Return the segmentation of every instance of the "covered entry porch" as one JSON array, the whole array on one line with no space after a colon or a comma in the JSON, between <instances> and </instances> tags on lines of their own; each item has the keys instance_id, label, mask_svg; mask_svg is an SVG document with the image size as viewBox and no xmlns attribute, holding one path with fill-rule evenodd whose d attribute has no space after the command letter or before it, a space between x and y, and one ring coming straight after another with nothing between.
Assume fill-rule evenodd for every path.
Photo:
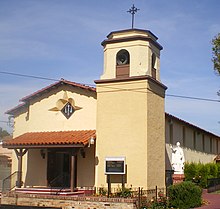
<instances>
[{"instance_id":1,"label":"covered entry porch","mask_svg":"<svg viewBox=\"0 0 220 209\"><path fill-rule=\"evenodd\" d=\"M12 169L12 173L16 171L16 188L34 188L59 188L68 189L73 192L78 187L93 187L95 183L95 130L84 130L82 131L70 131L48 132L38 132L26 133L4 143L3 146L10 149L14 149L15 153L15 158L17 158L17 165Z\"/></svg>"}]
</instances>

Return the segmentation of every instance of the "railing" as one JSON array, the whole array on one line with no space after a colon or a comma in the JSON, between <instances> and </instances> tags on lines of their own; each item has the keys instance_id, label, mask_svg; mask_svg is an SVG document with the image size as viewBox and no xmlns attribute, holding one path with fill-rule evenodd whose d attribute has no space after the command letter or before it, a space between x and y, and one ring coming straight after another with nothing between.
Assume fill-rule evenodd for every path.
<instances>
[{"instance_id":1,"label":"railing","mask_svg":"<svg viewBox=\"0 0 220 209\"><path fill-rule=\"evenodd\" d=\"M207 191L209 192L213 192L219 190L220 190L220 178L210 178L212 179L207 179Z\"/></svg>"},{"instance_id":2,"label":"railing","mask_svg":"<svg viewBox=\"0 0 220 209\"><path fill-rule=\"evenodd\" d=\"M51 189L51 191L53 187L60 187L61 184L62 186L59 191L58 191L54 194L58 195L61 191L62 192L63 189L69 187L69 174L65 173L63 173L57 176L52 180L49 183Z\"/></svg>"},{"instance_id":3,"label":"railing","mask_svg":"<svg viewBox=\"0 0 220 209\"><path fill-rule=\"evenodd\" d=\"M158 205L159 206L164 207L166 206L167 194L167 189L165 188L158 188L156 185L155 189L145 190L139 187L140 188L111 188L111 190L110 195L107 188L103 187L98 187L94 188L94 195L97 196L105 196L111 198L121 197L122 198L131 198L136 200L137 208L147 208L153 203Z\"/></svg>"},{"instance_id":4,"label":"railing","mask_svg":"<svg viewBox=\"0 0 220 209\"><path fill-rule=\"evenodd\" d=\"M87 187L79 188L78 191L76 189L77 196L80 195L94 197L94 196L99 197L118 198L122 198L131 199L136 205L138 209L145 209L150 207L153 208L166 208L167 204L167 189L165 188L158 188L157 185L154 189L146 190L140 187L136 188L130 187L132 188L112 187L110 192L107 187ZM51 186L51 195L59 195L62 193L62 189L64 189L64 187L59 190L55 189L54 191ZM6 179L13 179L12 176L16 176L18 172L16 172L11 175ZM55 183L57 179L62 179L62 175L60 175L53 179ZM6 187L2 190L6 191ZM10 190L9 186L7 189ZM78 193L81 191L82 191L82 193Z\"/></svg>"},{"instance_id":5,"label":"railing","mask_svg":"<svg viewBox=\"0 0 220 209\"><path fill-rule=\"evenodd\" d=\"M171 186L169 185L173 185L173 178L174 170L167 170L165 171L166 183L166 187Z\"/></svg>"},{"instance_id":6,"label":"railing","mask_svg":"<svg viewBox=\"0 0 220 209\"><path fill-rule=\"evenodd\" d=\"M165 208L165 207L167 203L167 189L165 188L158 188L156 185L155 189L148 190L144 190L140 189L140 191L138 193L138 198L137 200L138 204L138 208L147 208L153 204L155 204L160 208Z\"/></svg>"},{"instance_id":7,"label":"railing","mask_svg":"<svg viewBox=\"0 0 220 209\"><path fill-rule=\"evenodd\" d=\"M9 191L13 190L12 189L16 187L17 178L18 174L18 171L16 171L10 175L3 180L2 187L2 193Z\"/></svg>"}]
</instances>

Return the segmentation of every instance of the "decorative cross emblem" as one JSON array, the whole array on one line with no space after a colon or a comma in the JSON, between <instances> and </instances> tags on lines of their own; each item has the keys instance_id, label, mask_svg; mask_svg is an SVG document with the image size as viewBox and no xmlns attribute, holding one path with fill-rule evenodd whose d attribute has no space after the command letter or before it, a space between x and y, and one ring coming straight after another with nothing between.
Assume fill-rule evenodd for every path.
<instances>
[{"instance_id":1,"label":"decorative cross emblem","mask_svg":"<svg viewBox=\"0 0 220 209\"><path fill-rule=\"evenodd\" d=\"M141 9L136 8L133 3L133 6L126 12L129 12L132 16L132 28L133 30L134 22L134 16L137 11Z\"/></svg>"},{"instance_id":2,"label":"decorative cross emblem","mask_svg":"<svg viewBox=\"0 0 220 209\"><path fill-rule=\"evenodd\" d=\"M56 106L50 109L49 110L49 111L62 112L63 115L68 119L70 118L75 111L82 109L82 107L77 106L76 107L75 102L73 98L69 98L66 91L65 91L62 99L57 100L56 105Z\"/></svg>"},{"instance_id":3,"label":"decorative cross emblem","mask_svg":"<svg viewBox=\"0 0 220 209\"><path fill-rule=\"evenodd\" d=\"M75 111L74 107L68 102L62 109L61 111L66 118L69 119L71 116Z\"/></svg>"}]
</instances>

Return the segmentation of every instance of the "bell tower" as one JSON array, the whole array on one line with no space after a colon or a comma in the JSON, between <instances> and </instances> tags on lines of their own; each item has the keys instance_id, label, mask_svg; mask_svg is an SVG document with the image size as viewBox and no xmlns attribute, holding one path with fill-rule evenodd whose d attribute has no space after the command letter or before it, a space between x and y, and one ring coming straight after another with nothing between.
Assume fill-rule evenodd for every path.
<instances>
[{"instance_id":1,"label":"bell tower","mask_svg":"<svg viewBox=\"0 0 220 209\"><path fill-rule=\"evenodd\" d=\"M126 30L111 32L107 37L107 39L102 42L104 49L104 72L100 79L102 79L127 78L125 77L143 76L147 75L159 81L160 81L160 51L162 50L162 46L157 42L157 38L154 34L147 30L133 29Z\"/></svg>"},{"instance_id":2,"label":"bell tower","mask_svg":"<svg viewBox=\"0 0 220 209\"><path fill-rule=\"evenodd\" d=\"M160 76L160 52L163 48L157 41L157 37L151 32L147 30L137 29L130 29L111 32L102 43L104 51L104 69L100 79L95 81L97 89L97 135L96 148L97 152L96 179L96 186L106 186L107 178L105 174L105 158L118 158L123 157L126 159L125 186L142 187L146 189L151 189L156 187L165 187L165 119L164 102L166 86L161 83ZM116 186L121 183L121 176L114 174L110 176L112 184Z\"/></svg>"}]
</instances>

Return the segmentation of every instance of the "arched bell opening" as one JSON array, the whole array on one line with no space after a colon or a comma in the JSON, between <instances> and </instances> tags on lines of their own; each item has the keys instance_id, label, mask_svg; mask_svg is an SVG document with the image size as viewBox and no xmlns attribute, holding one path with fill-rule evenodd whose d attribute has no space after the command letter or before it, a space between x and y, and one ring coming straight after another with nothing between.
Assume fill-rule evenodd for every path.
<instances>
[{"instance_id":1,"label":"arched bell opening","mask_svg":"<svg viewBox=\"0 0 220 209\"><path fill-rule=\"evenodd\" d=\"M130 55L128 51L124 49L120 50L116 55L116 78L125 78L129 77L130 71Z\"/></svg>"},{"instance_id":2,"label":"arched bell opening","mask_svg":"<svg viewBox=\"0 0 220 209\"><path fill-rule=\"evenodd\" d=\"M156 72L156 56L153 52L151 59L151 74L154 79L156 79L156 75L157 77Z\"/></svg>"}]
</instances>

